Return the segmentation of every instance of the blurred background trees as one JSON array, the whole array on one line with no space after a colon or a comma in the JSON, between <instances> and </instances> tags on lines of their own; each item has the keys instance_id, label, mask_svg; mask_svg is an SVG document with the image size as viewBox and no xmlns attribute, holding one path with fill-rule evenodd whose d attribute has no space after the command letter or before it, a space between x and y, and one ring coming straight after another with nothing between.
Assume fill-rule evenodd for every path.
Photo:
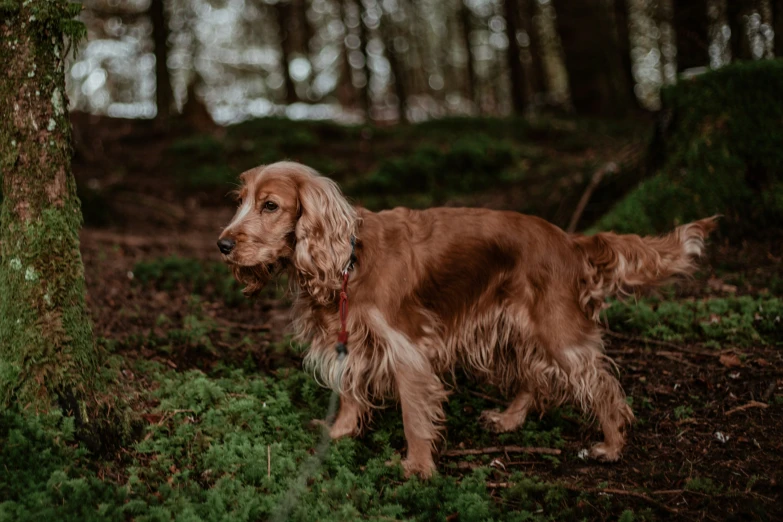
<instances>
[{"instance_id":1,"label":"blurred background trees","mask_svg":"<svg viewBox=\"0 0 783 522\"><path fill-rule=\"evenodd\" d=\"M678 73L696 73L734 61L771 58L783 52L783 2L777 0L165 0L87 0L82 15L90 36L72 62L68 80L72 109L118 117L167 119L173 114L198 112L224 124L261 116L387 122L419 121L445 115L510 115L553 109L594 116L625 116L638 110L659 108L659 87L675 82Z\"/></svg>"}]
</instances>

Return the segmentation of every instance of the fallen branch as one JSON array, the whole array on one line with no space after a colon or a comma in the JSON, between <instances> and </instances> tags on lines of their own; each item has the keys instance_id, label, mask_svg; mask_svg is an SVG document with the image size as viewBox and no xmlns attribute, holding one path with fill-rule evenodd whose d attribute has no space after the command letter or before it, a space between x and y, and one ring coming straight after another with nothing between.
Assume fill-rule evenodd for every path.
<instances>
[{"instance_id":1,"label":"fallen branch","mask_svg":"<svg viewBox=\"0 0 783 522\"><path fill-rule=\"evenodd\" d=\"M600 183L603 177L608 173L616 173L619 169L618 165L615 161L610 161L597 170L596 170L578 203L566 230L569 233L574 233L578 223L587 204L593 193Z\"/></svg>"},{"instance_id":2,"label":"fallen branch","mask_svg":"<svg viewBox=\"0 0 783 522\"><path fill-rule=\"evenodd\" d=\"M557 484L569 491L580 493L605 494L610 494L626 496L630 496L641 499L660 508L670 513L680 513L677 509L668 506L642 493L618 489L606 488L585 488L562 484ZM498 489L502 489L512 487L515 483L505 482L488 482L486 487Z\"/></svg>"},{"instance_id":3,"label":"fallen branch","mask_svg":"<svg viewBox=\"0 0 783 522\"><path fill-rule=\"evenodd\" d=\"M441 454L442 456L451 457L471 455L478 455L500 453L523 453L540 454L557 455L561 454L561 450L553 448L530 447L514 446L498 446L496 447L490 447L474 449L466 449L450 450Z\"/></svg>"},{"instance_id":4,"label":"fallen branch","mask_svg":"<svg viewBox=\"0 0 783 522\"><path fill-rule=\"evenodd\" d=\"M508 404L503 401L485 394L471 390L469 390L469 393L477 397L493 403L501 406L505 406Z\"/></svg>"},{"instance_id":5,"label":"fallen branch","mask_svg":"<svg viewBox=\"0 0 783 522\"><path fill-rule=\"evenodd\" d=\"M652 498L645 494L631 491L609 488L582 488L577 486L561 485L567 490L580 493L607 494L612 494L616 495L629 496L641 499L660 508L661 509L671 513L678 513L678 510L670 507Z\"/></svg>"},{"instance_id":6,"label":"fallen branch","mask_svg":"<svg viewBox=\"0 0 783 522\"><path fill-rule=\"evenodd\" d=\"M724 413L724 415L730 415L736 412L741 411L752 408L766 408L769 406L765 403L760 402L753 400L743 405L738 406L729 410Z\"/></svg>"},{"instance_id":7,"label":"fallen branch","mask_svg":"<svg viewBox=\"0 0 783 522\"><path fill-rule=\"evenodd\" d=\"M272 328L267 324L259 325L248 324L244 323L238 323L219 318L215 318L217 322L226 327L244 330L253 332L257 332L268 331Z\"/></svg>"},{"instance_id":8,"label":"fallen branch","mask_svg":"<svg viewBox=\"0 0 783 522\"><path fill-rule=\"evenodd\" d=\"M667 347L677 351L694 355L718 357L724 352L716 352L687 348L671 342L657 340L648 338L631 336L605 329L603 332L610 337L630 342L650 344Z\"/></svg>"}]
</instances>

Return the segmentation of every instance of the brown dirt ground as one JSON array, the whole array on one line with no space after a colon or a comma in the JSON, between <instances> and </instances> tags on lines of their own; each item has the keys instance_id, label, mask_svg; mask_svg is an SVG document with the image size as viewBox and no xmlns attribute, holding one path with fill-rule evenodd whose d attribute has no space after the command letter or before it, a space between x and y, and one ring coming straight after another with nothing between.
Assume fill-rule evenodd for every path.
<instances>
[{"instance_id":1,"label":"brown dirt ground","mask_svg":"<svg viewBox=\"0 0 783 522\"><path fill-rule=\"evenodd\" d=\"M633 399L638 421L633 427L623 460L619 464L601 465L573 457L597 435L577 424L564 435L567 442L560 465L552 466L548 461L514 454L498 456L507 469L496 473L491 487L501 490L509 471L517 470L567 484L575 491L591 491L596 500L609 493L632 509L650 509L666 520L783 520L783 406L770 400L783 386L783 354L779 347L757 346L741 350L745 358L738 366L727 367L716 353L683 344L651 344L642 339L607 337L607 349L621 368L623 388ZM73 170L80 181L95 179L105 183L121 166L127 180L122 224L109 229L84 229L81 237L90 304L98 336L117 340L159 328L155 321L162 313L177 319L187 315L189 294L185 289L161 292L133 283L129 275L138 261L172 254L207 260L219 259L214 244L221 226L229 220L233 211L227 198L208 205L200 198L181 198L174 187L166 185L165 174L156 170L160 154L167 141L164 134L151 145L130 140L121 121L102 131L99 156L77 155ZM185 348L166 355L147 349L126 356L156 358L175 368L210 367L226 356L244 358L250 355L260 371L297 363L295 358L265 350L286 334L288 302L266 299L231 308L217 301L202 304L223 330L213 341L219 352L192 354ZM740 248L713 244L708 265L719 263L750 275L750 284L738 292L756 292L771 273L782 274L780 245L750 245ZM709 478L722 489L718 494L685 489L686 481L693 477ZM702 295L708 291L704 278L685 285L684 294ZM678 421L674 409L689 404L694 414ZM595 512L610 515L602 503L595 501ZM253 348L240 348L244 336L251 338ZM719 433L729 438L722 443Z\"/></svg>"}]
</instances>

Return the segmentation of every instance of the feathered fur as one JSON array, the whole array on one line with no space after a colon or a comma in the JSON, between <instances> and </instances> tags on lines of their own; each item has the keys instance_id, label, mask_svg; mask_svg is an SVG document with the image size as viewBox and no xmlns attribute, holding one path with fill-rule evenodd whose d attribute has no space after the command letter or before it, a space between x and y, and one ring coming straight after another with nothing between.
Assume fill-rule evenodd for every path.
<instances>
[{"instance_id":1,"label":"feathered fur","mask_svg":"<svg viewBox=\"0 0 783 522\"><path fill-rule=\"evenodd\" d=\"M607 296L632 292L692 273L707 234L715 226L713 217L680 227L667 236L656 238L607 233L589 237L570 235L541 219L516 213L476 209L439 208L417 211L401 208L375 213L349 205L335 183L302 165L285 161L243 173L240 209L221 237L235 239L236 247L224 258L251 290L265 283L271 266L287 266L297 289L292 321L299 340L310 344L304 363L321 382L341 393L341 410L330 432L335 437L357 433L371 410L391 400L400 401L408 450L406 470L428 476L434 468L433 447L444 419L443 404L449 394L441 378L458 367L494 385L513 398L506 412L485 411L481 419L490 430L507 431L520 427L530 409L542 410L567 401L575 403L600 424L605 440L590 451L595 458L617 460L624 444L624 428L634 419L615 374L614 364L603 352L597 317ZM348 356L340 365L334 347L339 328L338 301L342 270L349 264L351 235L357 237L357 263L351 275Z\"/></svg>"}]
</instances>

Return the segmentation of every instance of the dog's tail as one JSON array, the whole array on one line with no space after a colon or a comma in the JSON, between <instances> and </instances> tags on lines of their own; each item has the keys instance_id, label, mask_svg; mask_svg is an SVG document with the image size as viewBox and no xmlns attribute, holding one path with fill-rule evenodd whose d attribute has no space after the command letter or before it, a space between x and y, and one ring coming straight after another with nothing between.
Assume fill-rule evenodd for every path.
<instances>
[{"instance_id":1,"label":"dog's tail","mask_svg":"<svg viewBox=\"0 0 783 522\"><path fill-rule=\"evenodd\" d=\"M659 237L631 235L620 235L613 233L599 233L595 235L574 237L574 242L584 251L586 260L585 283L581 297L581 304L588 314L596 320L606 298L615 295L625 295L667 283L677 276L688 276L696 270L696 260L703 252L705 239L716 226L717 215L678 227L673 232Z\"/></svg>"}]
</instances>

